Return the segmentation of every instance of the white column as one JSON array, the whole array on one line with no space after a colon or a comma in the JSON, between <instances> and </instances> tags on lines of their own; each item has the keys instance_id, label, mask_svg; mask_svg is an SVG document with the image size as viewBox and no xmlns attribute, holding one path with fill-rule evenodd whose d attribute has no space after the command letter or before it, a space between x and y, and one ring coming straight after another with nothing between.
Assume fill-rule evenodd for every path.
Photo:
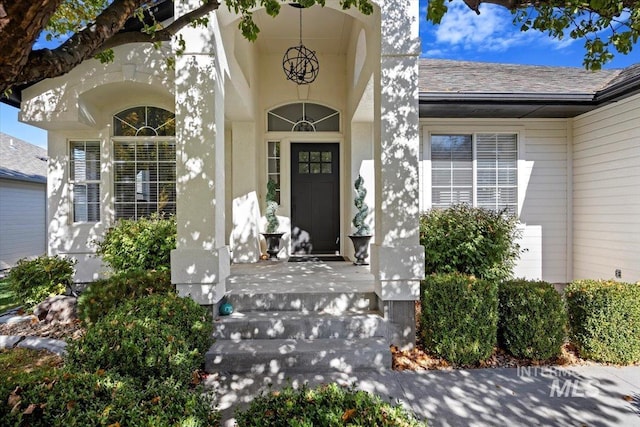
<instances>
[{"instance_id":1,"label":"white column","mask_svg":"<svg viewBox=\"0 0 640 427\"><path fill-rule=\"evenodd\" d=\"M190 296L200 304L213 304L221 299L225 291L225 279L229 275L230 257L225 241L224 93L223 75L220 69L220 62L216 55L214 39L216 34L215 19L212 14L208 28L186 28L183 33L187 48L183 55L177 57L175 66L177 173L177 248L171 253L171 270L172 280L181 295ZM191 0L187 2L176 2L176 16L196 6L199 1Z\"/></svg>"},{"instance_id":2,"label":"white column","mask_svg":"<svg viewBox=\"0 0 640 427\"><path fill-rule=\"evenodd\" d=\"M424 277L424 250L419 244L419 175L418 61L420 45L418 34L419 10L418 0L386 0L381 3L381 66L375 104L376 121L380 125L375 131L374 153L376 189L375 242L372 248L372 270L376 278L376 292L383 303L385 313L399 326L396 335L391 339L401 345L412 344L412 319L397 318L401 312L403 317L413 309L407 310L410 301L418 300L420 280Z\"/></svg>"}]
</instances>

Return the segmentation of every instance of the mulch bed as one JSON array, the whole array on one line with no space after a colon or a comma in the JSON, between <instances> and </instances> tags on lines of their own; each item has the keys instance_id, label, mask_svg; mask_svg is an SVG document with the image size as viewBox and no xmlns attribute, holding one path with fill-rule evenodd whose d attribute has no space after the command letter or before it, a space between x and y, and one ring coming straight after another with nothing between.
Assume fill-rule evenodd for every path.
<instances>
[{"instance_id":1,"label":"mulch bed","mask_svg":"<svg viewBox=\"0 0 640 427\"><path fill-rule=\"evenodd\" d=\"M31 321L27 321L7 324L0 324L0 335L29 336L36 336L54 339L59 339L63 340L69 338L74 340L83 336L85 331L78 319L68 323L63 323L40 321L34 316Z\"/></svg>"}]
</instances>

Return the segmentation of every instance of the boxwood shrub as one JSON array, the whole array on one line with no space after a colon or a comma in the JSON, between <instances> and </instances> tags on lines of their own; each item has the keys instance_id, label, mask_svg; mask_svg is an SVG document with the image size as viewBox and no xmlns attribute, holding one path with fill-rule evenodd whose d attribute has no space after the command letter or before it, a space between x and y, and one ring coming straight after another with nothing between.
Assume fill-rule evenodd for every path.
<instances>
[{"instance_id":1,"label":"boxwood shrub","mask_svg":"<svg viewBox=\"0 0 640 427\"><path fill-rule=\"evenodd\" d=\"M499 308L498 341L500 347L517 357L521 357L539 360L546 360L559 355L566 336L567 316L563 299L550 283L539 281L514 280L501 283L499 287Z\"/></svg>"},{"instance_id":2,"label":"boxwood shrub","mask_svg":"<svg viewBox=\"0 0 640 427\"><path fill-rule=\"evenodd\" d=\"M332 383L327 385L321 385L315 388L309 388L306 384L297 389L287 386L283 390L264 393L254 399L247 409L235 412L237 427L321 426L325 427L352 426L426 427L426 422L420 421L400 406L394 406L382 401L379 397L363 391L357 391L352 387L341 387Z\"/></svg>"},{"instance_id":3,"label":"boxwood shrub","mask_svg":"<svg viewBox=\"0 0 640 427\"><path fill-rule=\"evenodd\" d=\"M24 310L29 311L35 306L47 298L51 296L63 294L72 283L73 279L75 260L64 258L57 256L41 256L31 260L25 258L18 261L17 265L11 269L8 276L9 288L14 294Z\"/></svg>"},{"instance_id":4,"label":"boxwood shrub","mask_svg":"<svg viewBox=\"0 0 640 427\"><path fill-rule=\"evenodd\" d=\"M170 270L170 253L176 246L177 229L174 216L166 217L154 213L149 217L145 217L135 220L121 219L112 227L108 229L102 240L93 241L97 247L97 253L116 273L135 270Z\"/></svg>"},{"instance_id":5,"label":"boxwood shrub","mask_svg":"<svg viewBox=\"0 0 640 427\"><path fill-rule=\"evenodd\" d=\"M498 308L497 283L479 279L458 273L434 274L426 277L421 286L421 334L422 344L425 349L451 362L459 364L474 364L489 357L493 352L497 337Z\"/></svg>"},{"instance_id":6,"label":"boxwood shrub","mask_svg":"<svg viewBox=\"0 0 640 427\"><path fill-rule=\"evenodd\" d=\"M103 371L95 373L81 373L61 372L47 379L22 382L9 401L9 396L1 396L0 409L0 418L3 426L26 426L39 427L62 426L185 426L201 427L218 425L219 413L213 410L211 397L204 395L200 389L191 390L181 384L168 380L150 380L147 387L142 388L129 379Z\"/></svg>"},{"instance_id":7,"label":"boxwood shrub","mask_svg":"<svg viewBox=\"0 0 640 427\"><path fill-rule=\"evenodd\" d=\"M420 244L425 248L425 274L458 272L489 280L503 280L511 278L514 265L520 255L520 249L517 240L521 233L516 216L510 214L461 204L445 209L432 209L420 215Z\"/></svg>"},{"instance_id":8,"label":"boxwood shrub","mask_svg":"<svg viewBox=\"0 0 640 427\"><path fill-rule=\"evenodd\" d=\"M189 298L181 298L173 294L155 295L131 301L124 305L113 310L100 320L88 327L85 336L68 344L67 350L66 365L73 371L85 370L91 372L103 369L134 378L143 384L153 378L165 378L172 377L175 381L185 384L190 382L194 371L200 368L204 361L204 352L211 341L212 320L206 309Z\"/></svg>"},{"instance_id":9,"label":"boxwood shrub","mask_svg":"<svg viewBox=\"0 0 640 427\"><path fill-rule=\"evenodd\" d=\"M565 290L568 309L571 338L577 347L581 356L598 361L625 364L640 361L640 284L622 283L613 281L579 280L571 283Z\"/></svg>"},{"instance_id":10,"label":"boxwood shrub","mask_svg":"<svg viewBox=\"0 0 640 427\"><path fill-rule=\"evenodd\" d=\"M86 324L98 321L110 311L128 301L144 296L155 294L166 294L175 292L175 287L171 282L169 271L132 271L118 274L108 278L95 281L89 284L87 288L78 299L78 313L81 320Z\"/></svg>"}]
</instances>

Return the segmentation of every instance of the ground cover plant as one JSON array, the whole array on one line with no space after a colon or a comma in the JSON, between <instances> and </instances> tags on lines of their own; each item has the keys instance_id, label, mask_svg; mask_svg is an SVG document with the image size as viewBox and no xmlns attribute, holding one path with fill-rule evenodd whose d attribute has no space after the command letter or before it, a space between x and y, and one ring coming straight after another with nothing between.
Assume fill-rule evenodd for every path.
<instances>
[{"instance_id":1,"label":"ground cover plant","mask_svg":"<svg viewBox=\"0 0 640 427\"><path fill-rule=\"evenodd\" d=\"M157 294L175 293L175 287L171 282L169 271L149 271L137 270L135 271L123 272L110 277L92 282L78 298L78 314L83 323L88 324L98 321L113 309L129 301L145 296Z\"/></svg>"},{"instance_id":2,"label":"ground cover plant","mask_svg":"<svg viewBox=\"0 0 640 427\"><path fill-rule=\"evenodd\" d=\"M13 293L18 301L26 311L32 310L34 306L38 304L50 296L63 294L72 284L75 261L57 256L41 256L31 260L25 258L18 261L17 265L11 269L7 278L11 292Z\"/></svg>"},{"instance_id":3,"label":"ground cover plant","mask_svg":"<svg viewBox=\"0 0 640 427\"><path fill-rule=\"evenodd\" d=\"M426 277L421 286L421 300L420 337L423 348L451 362L459 364L474 364L487 358L492 354L497 338L498 308L498 288L495 282L478 279L458 273L433 274Z\"/></svg>"},{"instance_id":4,"label":"ground cover plant","mask_svg":"<svg viewBox=\"0 0 640 427\"><path fill-rule=\"evenodd\" d=\"M514 280L501 283L499 287L499 308L498 341L500 347L517 357L544 360L553 358L559 355L567 333L567 317L565 305L561 296L550 283L538 281Z\"/></svg>"},{"instance_id":5,"label":"ground cover plant","mask_svg":"<svg viewBox=\"0 0 640 427\"><path fill-rule=\"evenodd\" d=\"M189 384L195 371L203 365L205 351L211 343L213 322L207 310L189 298L181 298L174 294L154 295L133 300L109 312L102 318L88 327L85 336L79 340L71 342L67 348L66 365L73 371L85 370L91 372L103 369L133 378L142 384L153 378L172 378L177 382Z\"/></svg>"},{"instance_id":6,"label":"ground cover plant","mask_svg":"<svg viewBox=\"0 0 640 427\"><path fill-rule=\"evenodd\" d=\"M217 425L219 415L216 411L212 411L211 398L188 389L182 384L167 380L150 379L147 387L139 387L133 380L103 370L93 373L81 372L77 373L64 370L47 377L20 382L20 387L9 395L9 404L0 406L0 416L3 425L42 427L61 426L150 426L156 427L183 426L201 427Z\"/></svg>"},{"instance_id":7,"label":"ground cover plant","mask_svg":"<svg viewBox=\"0 0 640 427\"><path fill-rule=\"evenodd\" d=\"M427 426L426 422L419 421L401 406L395 406L382 401L379 397L363 391L358 391L351 387L342 387L333 383L326 385L321 385L315 388L309 388L306 384L297 389L287 385L283 390L264 393L254 399L247 410L236 412L237 427L321 426L325 427L342 426L389 426L416 427Z\"/></svg>"},{"instance_id":8,"label":"ground cover plant","mask_svg":"<svg viewBox=\"0 0 640 427\"><path fill-rule=\"evenodd\" d=\"M167 217L154 213L149 218L129 219L121 219L112 227L107 230L102 240L93 241L97 248L97 255L117 273L135 270L170 270L170 253L176 246L176 239L177 233L175 217L171 216Z\"/></svg>"},{"instance_id":9,"label":"ground cover plant","mask_svg":"<svg viewBox=\"0 0 640 427\"><path fill-rule=\"evenodd\" d=\"M506 212L496 212L488 209L476 208L461 204L445 209L432 209L420 215L420 243L425 249L425 274L458 272L489 280L503 280L511 277L513 268L520 254L520 249L516 239L520 236L517 218Z\"/></svg>"},{"instance_id":10,"label":"ground cover plant","mask_svg":"<svg viewBox=\"0 0 640 427\"><path fill-rule=\"evenodd\" d=\"M14 292L11 290L8 279L4 279L0 280L0 314L1 314L20 305Z\"/></svg>"},{"instance_id":11,"label":"ground cover plant","mask_svg":"<svg viewBox=\"0 0 640 427\"><path fill-rule=\"evenodd\" d=\"M635 362L640 362L640 284L624 283L612 281L578 280L571 283L565 291L569 317L571 338L578 348L580 355L597 361L624 364Z\"/></svg>"}]
</instances>

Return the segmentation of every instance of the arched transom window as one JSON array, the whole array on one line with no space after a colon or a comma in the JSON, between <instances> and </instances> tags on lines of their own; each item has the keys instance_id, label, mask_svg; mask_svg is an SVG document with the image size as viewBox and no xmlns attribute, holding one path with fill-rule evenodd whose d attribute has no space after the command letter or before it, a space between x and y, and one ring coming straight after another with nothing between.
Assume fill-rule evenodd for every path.
<instances>
[{"instance_id":1,"label":"arched transom window","mask_svg":"<svg viewBox=\"0 0 640 427\"><path fill-rule=\"evenodd\" d=\"M175 214L176 206L176 157L174 113L157 107L142 106L128 109L114 115L114 133L113 146L115 213L116 219L125 218L135 219L156 213Z\"/></svg>"},{"instance_id":2,"label":"arched transom window","mask_svg":"<svg viewBox=\"0 0 640 427\"><path fill-rule=\"evenodd\" d=\"M140 106L125 110L114 115L114 136L175 136L175 115L171 112L158 107L144 106Z\"/></svg>"},{"instance_id":3,"label":"arched transom window","mask_svg":"<svg viewBox=\"0 0 640 427\"><path fill-rule=\"evenodd\" d=\"M267 131L305 132L340 132L340 116L339 112L329 107L318 104L302 102L298 103L289 104L273 109L268 112Z\"/></svg>"}]
</instances>

